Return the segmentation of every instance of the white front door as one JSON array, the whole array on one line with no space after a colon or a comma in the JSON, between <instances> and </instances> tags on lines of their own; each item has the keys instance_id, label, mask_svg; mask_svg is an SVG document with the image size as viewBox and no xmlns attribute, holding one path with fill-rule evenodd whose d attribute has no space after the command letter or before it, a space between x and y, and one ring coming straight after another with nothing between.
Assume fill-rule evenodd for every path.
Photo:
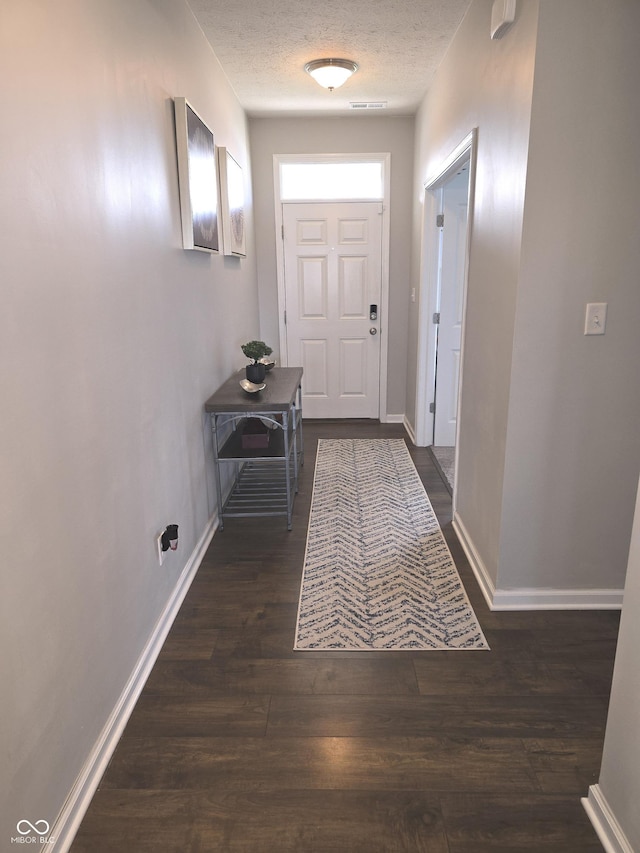
<instances>
[{"instance_id":1,"label":"white front door","mask_svg":"<svg viewBox=\"0 0 640 853\"><path fill-rule=\"evenodd\" d=\"M379 414L382 207L380 203L331 202L327 203L283 203L287 365L303 367L303 413L307 418L377 418ZM378 316L370 318L373 309Z\"/></svg>"},{"instance_id":2,"label":"white front door","mask_svg":"<svg viewBox=\"0 0 640 853\"><path fill-rule=\"evenodd\" d=\"M468 195L468 171L465 171L443 189L443 204L444 222L441 245L440 320L438 331L434 433L434 446L455 446L459 389L461 341L464 301Z\"/></svg>"}]
</instances>

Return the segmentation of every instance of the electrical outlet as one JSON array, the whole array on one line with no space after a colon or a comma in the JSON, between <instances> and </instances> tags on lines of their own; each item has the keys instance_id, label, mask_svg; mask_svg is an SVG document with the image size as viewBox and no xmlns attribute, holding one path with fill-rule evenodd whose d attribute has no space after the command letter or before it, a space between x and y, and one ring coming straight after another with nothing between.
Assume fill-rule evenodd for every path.
<instances>
[{"instance_id":1,"label":"electrical outlet","mask_svg":"<svg viewBox=\"0 0 640 853\"><path fill-rule=\"evenodd\" d=\"M162 533L157 536L157 550L158 554L159 564L162 565L167 552L163 551L162 546Z\"/></svg>"},{"instance_id":2,"label":"electrical outlet","mask_svg":"<svg viewBox=\"0 0 640 853\"><path fill-rule=\"evenodd\" d=\"M586 310L584 335L605 335L607 311L607 303L587 303Z\"/></svg>"}]
</instances>

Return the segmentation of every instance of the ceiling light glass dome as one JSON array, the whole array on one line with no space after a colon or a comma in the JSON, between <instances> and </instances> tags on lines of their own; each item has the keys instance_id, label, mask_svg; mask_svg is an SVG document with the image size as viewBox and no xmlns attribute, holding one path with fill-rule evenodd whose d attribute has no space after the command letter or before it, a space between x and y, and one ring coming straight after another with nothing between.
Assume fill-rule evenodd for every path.
<instances>
[{"instance_id":1,"label":"ceiling light glass dome","mask_svg":"<svg viewBox=\"0 0 640 853\"><path fill-rule=\"evenodd\" d=\"M305 65L305 71L311 75L319 84L330 91L343 85L350 76L358 70L358 64L350 60L331 58L313 60Z\"/></svg>"}]
</instances>

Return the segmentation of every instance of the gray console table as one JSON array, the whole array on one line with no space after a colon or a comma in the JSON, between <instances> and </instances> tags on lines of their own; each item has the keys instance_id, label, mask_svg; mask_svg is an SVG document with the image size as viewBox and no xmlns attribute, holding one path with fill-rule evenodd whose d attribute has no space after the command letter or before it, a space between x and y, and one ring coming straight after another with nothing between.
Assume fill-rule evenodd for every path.
<instances>
[{"instance_id":1,"label":"gray console table","mask_svg":"<svg viewBox=\"0 0 640 853\"><path fill-rule=\"evenodd\" d=\"M236 516L286 516L288 529L292 529L292 515L294 498L298 488L299 467L303 464L303 449L301 394L302 368L274 368L265 375L266 386L262 391L250 394L241 389L240 382L245 376L244 370L239 371L224 383L205 403L205 410L210 416L212 428L216 486L221 530L226 518ZM260 418L269 428L269 445L265 448L244 448L242 442L242 432L247 419L253 417ZM227 498L223 499L221 467L227 463L234 463L236 467L234 483Z\"/></svg>"}]
</instances>

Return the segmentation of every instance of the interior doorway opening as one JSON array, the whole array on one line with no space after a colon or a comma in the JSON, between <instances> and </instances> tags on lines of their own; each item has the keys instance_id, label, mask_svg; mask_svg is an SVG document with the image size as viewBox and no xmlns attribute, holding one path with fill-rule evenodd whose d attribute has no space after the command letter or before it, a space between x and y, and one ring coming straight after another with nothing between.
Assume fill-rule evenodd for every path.
<instances>
[{"instance_id":1,"label":"interior doorway opening","mask_svg":"<svg viewBox=\"0 0 640 853\"><path fill-rule=\"evenodd\" d=\"M441 211L437 220L437 226L440 231L437 298L438 302L436 345L435 405L432 446L437 447L454 447L456 442L456 432L464 299L466 244L468 213L469 162L462 163L456 173L438 190Z\"/></svg>"},{"instance_id":2,"label":"interior doorway opening","mask_svg":"<svg viewBox=\"0 0 640 853\"><path fill-rule=\"evenodd\" d=\"M435 177L425 183L419 340L419 360L417 378L416 441L420 446L429 446L455 501L459 430L459 413L463 391L463 353L470 228L475 171L475 151L476 133L474 130L447 159Z\"/></svg>"},{"instance_id":3,"label":"interior doorway opening","mask_svg":"<svg viewBox=\"0 0 640 853\"><path fill-rule=\"evenodd\" d=\"M455 479L455 449L457 441L457 429L464 297L466 280L465 269L468 214L469 160L461 164L458 170L438 191L441 211L436 222L440 231L437 298L438 304L436 330L436 355L432 452L436 463L452 495Z\"/></svg>"}]
</instances>

